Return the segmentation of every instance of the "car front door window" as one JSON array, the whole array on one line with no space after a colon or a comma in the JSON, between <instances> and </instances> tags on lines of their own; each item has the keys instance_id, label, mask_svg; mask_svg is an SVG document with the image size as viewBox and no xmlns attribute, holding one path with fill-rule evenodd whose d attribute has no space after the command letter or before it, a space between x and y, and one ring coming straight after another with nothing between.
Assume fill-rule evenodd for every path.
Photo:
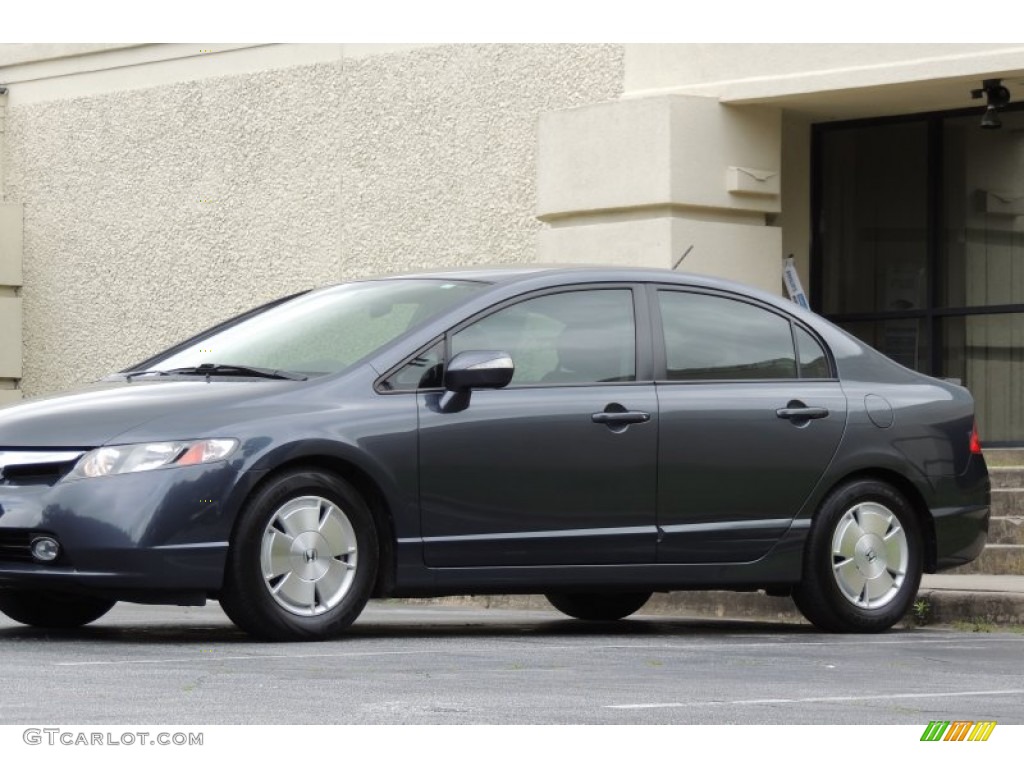
<instances>
[{"instance_id":1,"label":"car front door window","mask_svg":"<svg viewBox=\"0 0 1024 768\"><path fill-rule=\"evenodd\" d=\"M636 345L634 328L632 291L628 289L597 289L545 295L524 301L490 314L456 333L452 337L451 354L473 350L499 350L511 354L516 372L510 385L577 384L636 381Z\"/></svg>"}]
</instances>

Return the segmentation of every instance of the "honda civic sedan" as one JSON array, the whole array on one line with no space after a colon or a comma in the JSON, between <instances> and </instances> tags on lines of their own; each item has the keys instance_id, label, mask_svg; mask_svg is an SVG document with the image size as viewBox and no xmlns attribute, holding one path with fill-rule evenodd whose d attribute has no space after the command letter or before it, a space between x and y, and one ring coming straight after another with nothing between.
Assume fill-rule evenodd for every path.
<instances>
[{"instance_id":1,"label":"honda civic sedan","mask_svg":"<svg viewBox=\"0 0 1024 768\"><path fill-rule=\"evenodd\" d=\"M0 408L0 611L20 623L49 628L77 627L97 620L118 601L195 606L215 598L238 627L267 640L314 640L337 637L357 618L369 598L541 592L559 611L581 620L616 621L641 609L653 592L712 588L789 595L814 626L832 632L878 632L893 626L913 602L922 574L967 564L983 550L988 525L989 482L967 389L907 370L816 315L779 298L716 279L644 269L523 267L402 276L353 282L290 296L243 314L88 387Z\"/></svg>"}]
</instances>

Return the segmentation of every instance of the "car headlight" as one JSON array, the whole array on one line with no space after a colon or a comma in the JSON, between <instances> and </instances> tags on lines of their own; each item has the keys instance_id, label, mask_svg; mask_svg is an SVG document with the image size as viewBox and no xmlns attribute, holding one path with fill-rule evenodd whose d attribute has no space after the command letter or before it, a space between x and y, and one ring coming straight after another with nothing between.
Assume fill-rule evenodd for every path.
<instances>
[{"instance_id":1,"label":"car headlight","mask_svg":"<svg viewBox=\"0 0 1024 768\"><path fill-rule=\"evenodd\" d=\"M209 439L196 441L176 441L101 447L88 452L77 462L67 479L100 477L155 469L171 466L185 466L213 462L227 458L239 444L235 439Z\"/></svg>"}]
</instances>

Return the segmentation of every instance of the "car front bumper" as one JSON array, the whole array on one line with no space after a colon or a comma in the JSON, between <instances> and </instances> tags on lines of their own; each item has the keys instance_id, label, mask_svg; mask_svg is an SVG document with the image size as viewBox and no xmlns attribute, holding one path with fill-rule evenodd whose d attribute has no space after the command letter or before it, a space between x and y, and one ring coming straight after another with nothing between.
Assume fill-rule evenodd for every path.
<instances>
[{"instance_id":1,"label":"car front bumper","mask_svg":"<svg viewBox=\"0 0 1024 768\"><path fill-rule=\"evenodd\" d=\"M96 594L139 602L199 603L221 587L240 478L238 470L224 461L213 464L171 468L99 478L61 480L52 484L0 484L0 588L40 588ZM28 544L39 535L48 535L60 543L60 556L47 564L32 557Z\"/></svg>"}]
</instances>

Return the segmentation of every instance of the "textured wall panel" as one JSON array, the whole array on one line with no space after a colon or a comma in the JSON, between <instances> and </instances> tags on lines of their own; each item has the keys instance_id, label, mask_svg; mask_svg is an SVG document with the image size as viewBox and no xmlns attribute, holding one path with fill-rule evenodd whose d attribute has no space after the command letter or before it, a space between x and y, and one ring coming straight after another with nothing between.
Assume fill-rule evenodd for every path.
<instances>
[{"instance_id":1,"label":"textured wall panel","mask_svg":"<svg viewBox=\"0 0 1024 768\"><path fill-rule=\"evenodd\" d=\"M343 134L344 274L360 274L367 269L396 271L446 265L531 261L535 258L536 234L542 225L535 218L537 125L542 112L617 98L622 91L623 50L614 46L569 46L462 45L425 49L398 55L345 61Z\"/></svg>"},{"instance_id":2,"label":"textured wall panel","mask_svg":"<svg viewBox=\"0 0 1024 768\"><path fill-rule=\"evenodd\" d=\"M24 388L28 395L57 390L132 363L216 321L281 294L338 279L340 65L328 64L262 73L258 76L216 78L172 86L36 104L9 110L7 199L24 202Z\"/></svg>"}]
</instances>

